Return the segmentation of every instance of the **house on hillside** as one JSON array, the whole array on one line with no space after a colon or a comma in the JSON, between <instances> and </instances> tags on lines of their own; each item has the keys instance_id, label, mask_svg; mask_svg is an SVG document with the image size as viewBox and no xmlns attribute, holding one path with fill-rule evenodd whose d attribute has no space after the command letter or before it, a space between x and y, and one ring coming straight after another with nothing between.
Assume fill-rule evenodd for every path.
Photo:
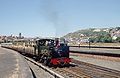
<instances>
[{"instance_id":1,"label":"house on hillside","mask_svg":"<svg viewBox=\"0 0 120 78\"><path fill-rule=\"evenodd\" d=\"M100 32L102 30L98 29L94 29L93 32Z\"/></svg>"},{"instance_id":2,"label":"house on hillside","mask_svg":"<svg viewBox=\"0 0 120 78\"><path fill-rule=\"evenodd\" d=\"M118 30L114 29L110 31L111 36L113 40L116 40L119 36L120 38L120 30Z\"/></svg>"}]
</instances>

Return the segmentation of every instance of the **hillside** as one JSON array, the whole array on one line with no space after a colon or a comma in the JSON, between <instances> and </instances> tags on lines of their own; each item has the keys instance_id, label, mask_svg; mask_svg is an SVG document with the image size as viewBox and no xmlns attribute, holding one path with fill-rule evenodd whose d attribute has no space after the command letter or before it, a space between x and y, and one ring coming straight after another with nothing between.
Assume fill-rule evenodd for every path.
<instances>
[{"instance_id":1,"label":"hillside","mask_svg":"<svg viewBox=\"0 0 120 78\"><path fill-rule=\"evenodd\" d=\"M69 41L79 41L77 42L82 41L87 42L89 38L90 40L90 38L93 39L97 39L99 43L99 38L98 40L99 37L103 39L103 38L106 39L104 38L108 39L115 40L119 37L120 37L120 27L116 27L114 28L92 28L80 30L77 31L72 33L69 33L63 37L65 38Z\"/></svg>"}]
</instances>

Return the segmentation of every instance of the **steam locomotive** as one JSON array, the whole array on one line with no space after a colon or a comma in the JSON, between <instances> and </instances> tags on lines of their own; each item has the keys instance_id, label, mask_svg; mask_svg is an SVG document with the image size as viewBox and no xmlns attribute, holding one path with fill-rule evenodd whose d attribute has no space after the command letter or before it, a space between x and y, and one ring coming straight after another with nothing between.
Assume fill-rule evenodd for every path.
<instances>
[{"instance_id":1,"label":"steam locomotive","mask_svg":"<svg viewBox=\"0 0 120 78\"><path fill-rule=\"evenodd\" d=\"M20 42L22 41L14 43L14 45L10 47L9 45L10 50L11 49L18 51L23 54L31 56L34 58L35 58L35 60L40 62L48 66L59 66L57 65L61 66L70 65L68 64L72 61L71 60L69 57L69 48L66 43L65 40L61 40L57 38L58 39L40 39L33 42L27 41L26 43L25 41L23 42ZM24 43L25 46L23 46ZM18 44L19 42L19 46ZM22 45L20 45L21 43Z\"/></svg>"}]
</instances>

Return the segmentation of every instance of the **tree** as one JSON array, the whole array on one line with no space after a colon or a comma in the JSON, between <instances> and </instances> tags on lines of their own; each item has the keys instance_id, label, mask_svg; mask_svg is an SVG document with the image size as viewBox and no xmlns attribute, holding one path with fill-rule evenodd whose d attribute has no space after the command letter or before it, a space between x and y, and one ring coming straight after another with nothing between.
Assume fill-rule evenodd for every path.
<instances>
[{"instance_id":1,"label":"tree","mask_svg":"<svg viewBox=\"0 0 120 78\"><path fill-rule=\"evenodd\" d=\"M107 43L108 43L112 42L112 38L108 36L105 36L104 38L104 42Z\"/></svg>"},{"instance_id":2,"label":"tree","mask_svg":"<svg viewBox=\"0 0 120 78\"><path fill-rule=\"evenodd\" d=\"M117 37L116 41L120 43L120 37Z\"/></svg>"},{"instance_id":3,"label":"tree","mask_svg":"<svg viewBox=\"0 0 120 78\"><path fill-rule=\"evenodd\" d=\"M120 30L120 27L116 27L117 30Z\"/></svg>"},{"instance_id":4,"label":"tree","mask_svg":"<svg viewBox=\"0 0 120 78\"><path fill-rule=\"evenodd\" d=\"M93 43L94 43L96 39L94 38L89 38L89 41Z\"/></svg>"},{"instance_id":5,"label":"tree","mask_svg":"<svg viewBox=\"0 0 120 78\"><path fill-rule=\"evenodd\" d=\"M106 36L100 35L102 36L98 36L95 40L97 42L109 43L112 42L112 38L108 35L104 35Z\"/></svg>"}]
</instances>

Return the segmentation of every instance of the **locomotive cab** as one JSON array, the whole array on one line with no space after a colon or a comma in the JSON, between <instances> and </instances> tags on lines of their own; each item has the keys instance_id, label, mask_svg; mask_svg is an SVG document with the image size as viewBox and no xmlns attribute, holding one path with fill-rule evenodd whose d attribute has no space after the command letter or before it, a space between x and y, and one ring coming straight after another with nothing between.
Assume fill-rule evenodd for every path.
<instances>
[{"instance_id":1,"label":"locomotive cab","mask_svg":"<svg viewBox=\"0 0 120 78\"><path fill-rule=\"evenodd\" d=\"M55 65L59 65L63 66L66 65L70 65L68 64L72 61L71 60L69 57L69 46L67 46L67 44L65 40L66 39L59 39L57 38L55 42L56 42L55 45L56 43L55 50L55 51L53 55L53 59L50 61Z\"/></svg>"}]
</instances>

